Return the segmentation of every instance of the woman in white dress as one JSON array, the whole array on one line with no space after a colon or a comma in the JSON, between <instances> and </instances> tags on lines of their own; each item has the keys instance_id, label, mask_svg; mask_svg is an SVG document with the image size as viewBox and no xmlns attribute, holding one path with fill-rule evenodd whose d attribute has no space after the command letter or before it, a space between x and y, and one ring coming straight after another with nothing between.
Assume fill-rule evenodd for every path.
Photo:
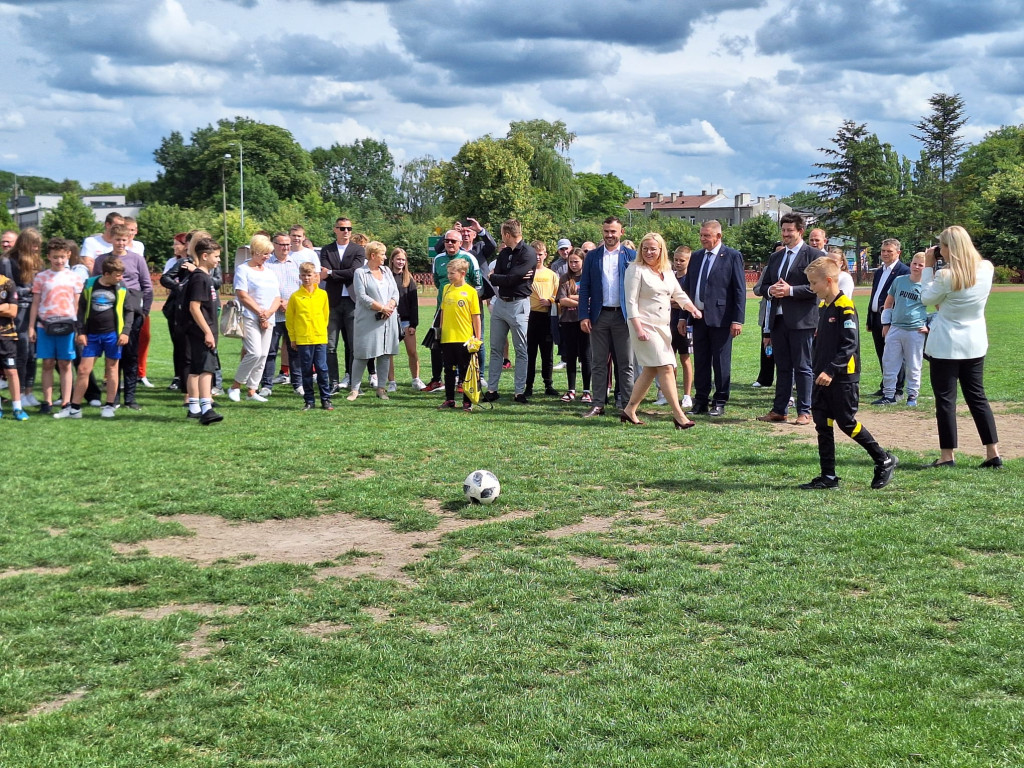
<instances>
[{"instance_id":1,"label":"woman in white dress","mask_svg":"<svg viewBox=\"0 0 1024 768\"><path fill-rule=\"evenodd\" d=\"M353 342L353 370L351 380L351 391L346 400L355 401L361 393L361 381L369 360L375 360L378 385L376 389L377 398L389 400L385 387L388 380L391 359L399 350L400 334L397 307L399 300L399 289L391 271L385 266L386 250L384 245L376 240L366 244L366 264L354 271L352 293L355 303Z\"/></svg>"},{"instance_id":2,"label":"woman in white dress","mask_svg":"<svg viewBox=\"0 0 1024 768\"><path fill-rule=\"evenodd\" d=\"M641 242L637 258L627 269L625 275L625 297L628 326L635 358L643 370L634 383L631 399L621 412L620 419L623 423L644 424L636 416L637 407L647 394L653 381L657 379L673 410L673 419L677 429L686 429L694 426L694 422L686 417L681 407L676 386L674 354L670 326L672 301L698 319L703 315L681 288L672 270L665 241L659 233L648 233Z\"/></svg>"}]
</instances>

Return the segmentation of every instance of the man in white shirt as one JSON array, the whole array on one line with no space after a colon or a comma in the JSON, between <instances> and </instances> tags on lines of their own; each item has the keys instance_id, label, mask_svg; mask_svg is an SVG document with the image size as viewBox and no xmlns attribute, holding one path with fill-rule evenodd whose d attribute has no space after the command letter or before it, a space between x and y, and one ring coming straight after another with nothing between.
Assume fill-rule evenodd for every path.
<instances>
[{"instance_id":1,"label":"man in white shirt","mask_svg":"<svg viewBox=\"0 0 1024 768\"><path fill-rule=\"evenodd\" d=\"M884 370L882 362L885 344L881 314L890 286L897 276L910 273L909 267L900 261L901 245L899 240L892 238L883 240L880 250L881 263L874 273L871 296L867 318L867 330L871 332L880 368ZM902 396L904 387L905 372L901 366L896 385L896 397ZM869 397L883 397L883 392L881 382L878 390Z\"/></svg>"},{"instance_id":2,"label":"man in white shirt","mask_svg":"<svg viewBox=\"0 0 1024 768\"><path fill-rule=\"evenodd\" d=\"M112 212L105 217L103 232L85 238L80 249L80 257L87 258L95 259L98 255L113 251L113 239L111 235L111 228L116 225L123 225L125 221L122 213ZM129 248L130 252L136 252Z\"/></svg>"}]
</instances>

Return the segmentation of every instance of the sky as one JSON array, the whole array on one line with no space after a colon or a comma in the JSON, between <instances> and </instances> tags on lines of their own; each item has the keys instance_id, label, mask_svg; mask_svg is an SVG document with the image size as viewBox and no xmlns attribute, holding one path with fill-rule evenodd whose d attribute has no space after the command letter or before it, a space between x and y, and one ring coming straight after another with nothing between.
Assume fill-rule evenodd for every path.
<instances>
[{"instance_id":1,"label":"sky","mask_svg":"<svg viewBox=\"0 0 1024 768\"><path fill-rule=\"evenodd\" d=\"M0 28L5 34L3 77L0 81L0 168L22 174L124 184L157 177L153 152L172 130L184 135L223 118L242 116L286 127L306 149L370 137L386 142L398 164L426 155L448 160L464 142L489 134L504 136L511 120L561 120L578 136L569 153L574 170L615 174L640 193L708 190L781 196L804 188L844 118L863 123L902 153L917 158L921 147L911 136L933 93L960 93L969 119L962 136L972 143L1001 125L1024 123L1024 0L788 0L393 0L0 0Z\"/></svg>"}]
</instances>

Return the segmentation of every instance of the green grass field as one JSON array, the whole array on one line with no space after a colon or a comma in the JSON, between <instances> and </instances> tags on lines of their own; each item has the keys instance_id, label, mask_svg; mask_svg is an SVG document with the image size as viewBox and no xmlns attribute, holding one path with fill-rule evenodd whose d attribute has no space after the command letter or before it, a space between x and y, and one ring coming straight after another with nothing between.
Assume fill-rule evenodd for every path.
<instances>
[{"instance_id":1,"label":"green grass field","mask_svg":"<svg viewBox=\"0 0 1024 768\"><path fill-rule=\"evenodd\" d=\"M838 446L842 492L809 494L794 487L818 472L815 445L781 436L751 418L767 410L770 394L748 388L755 375L757 335L749 324L734 350L735 397L723 422L676 433L666 413L635 429L608 418L584 422L554 398L467 415L436 412L439 396L410 393L404 356L399 358L400 393L387 404L368 396L331 412L299 412L300 399L280 391L266 404L222 402L225 422L205 429L184 419L179 396L160 388L139 393L145 410L102 422L93 408L82 421L0 421L6 451L0 527L0 767L116 766L855 766L1021 766L1024 762L1024 476L1018 459L1001 472L978 471L970 459L948 472L914 470L936 456L891 446L904 464L889 489L870 491L871 460L848 440ZM388 523L395 539L435 529L443 516L478 519L512 516L447 534L404 570L402 580L318 578L326 569L375 555L349 546L314 564L250 562L244 554L203 566L147 553L140 542L188 532L169 515L203 513L245 524L347 513ZM1004 413L1022 412L1020 308L1024 293L996 293L990 299L987 389ZM502 497L493 507L466 507L460 484L470 469L491 468L503 482ZM163 319L155 317L149 377L164 387L171 376ZM866 385L877 382L878 367L868 339L862 346ZM113 612L179 605L158 619ZM226 341L220 352L230 377L240 342ZM591 530L552 537L544 534L585 520ZM864 420L886 418L879 408L864 408ZM933 408L926 375L921 410Z\"/></svg>"}]
</instances>

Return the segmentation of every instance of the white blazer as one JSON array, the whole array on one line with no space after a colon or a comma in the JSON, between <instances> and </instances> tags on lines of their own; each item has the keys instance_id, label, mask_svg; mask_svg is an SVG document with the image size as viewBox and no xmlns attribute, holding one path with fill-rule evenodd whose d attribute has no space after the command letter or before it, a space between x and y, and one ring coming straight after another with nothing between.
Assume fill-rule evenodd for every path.
<instances>
[{"instance_id":1,"label":"white blazer","mask_svg":"<svg viewBox=\"0 0 1024 768\"><path fill-rule=\"evenodd\" d=\"M952 274L949 268L936 272L930 267L923 269L922 280L921 301L927 305L939 305L931 323L925 346L925 354L940 359L975 359L986 355L988 346L986 322L984 313L994 274L994 268L991 262L983 259L977 267L974 287L954 291L951 287Z\"/></svg>"}]
</instances>

